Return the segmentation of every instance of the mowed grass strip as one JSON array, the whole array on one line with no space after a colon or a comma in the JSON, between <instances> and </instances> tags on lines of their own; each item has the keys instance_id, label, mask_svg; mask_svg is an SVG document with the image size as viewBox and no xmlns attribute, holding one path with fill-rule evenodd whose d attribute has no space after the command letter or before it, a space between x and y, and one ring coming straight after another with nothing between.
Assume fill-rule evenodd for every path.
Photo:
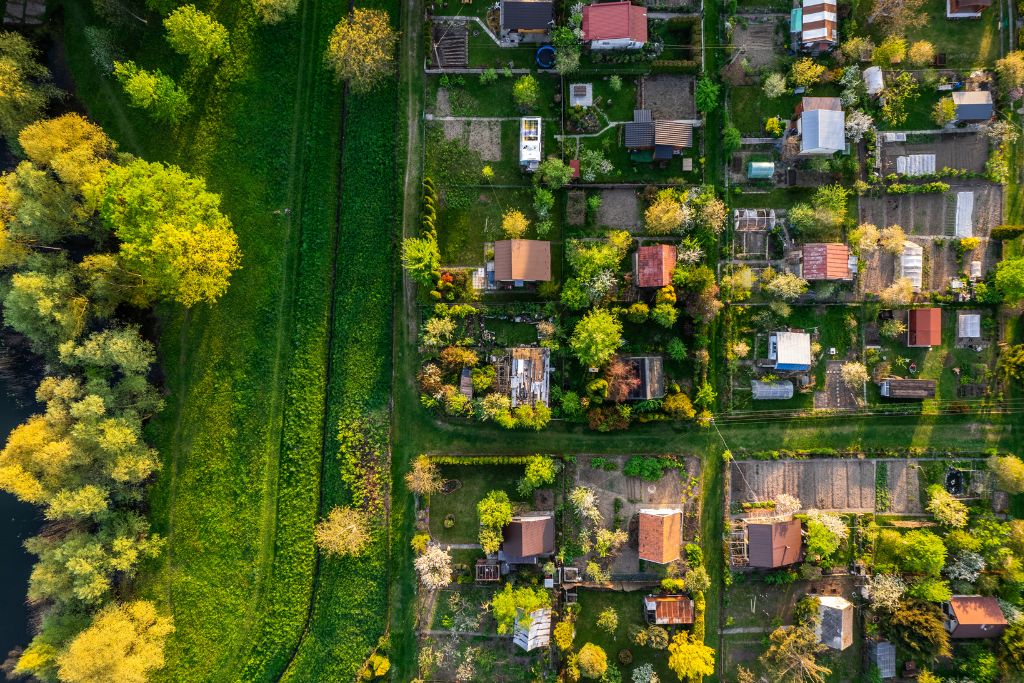
<instances>
[{"instance_id":1,"label":"mowed grass strip","mask_svg":"<svg viewBox=\"0 0 1024 683\"><path fill-rule=\"evenodd\" d=\"M312 616L301 646L283 680L351 680L386 629L389 582L388 553L389 542L385 498L390 492L389 437L392 360L392 329L397 260L395 248L401 192L400 188L397 80L391 79L369 94L346 96L341 188L340 249L336 275L328 417L328 435L322 487L322 514L337 505L358 505L371 515L372 541L364 554L357 558L320 558ZM397 21L397 3L381 2L368 6L388 10L393 21Z\"/></svg>"},{"instance_id":2,"label":"mowed grass strip","mask_svg":"<svg viewBox=\"0 0 1024 683\"><path fill-rule=\"evenodd\" d=\"M194 116L174 129L156 125L126 104L117 84L97 74L80 30L89 23L98 23L83 0L70 0L66 33L68 60L89 113L129 151L177 164L206 178L210 189L223 194L223 207L236 226L245 261L219 305L186 312L168 306L159 311L162 330L160 352L169 399L167 409L151 424L151 438L162 454L165 465L151 494L153 527L169 537L168 564L143 577L140 589L174 614L176 630L167 647L167 663L157 680L259 680L284 666L305 622L312 582L311 528L317 508L325 387L327 293L322 291L331 253L326 246L334 224L333 193L337 151L338 93L321 66L320 53L341 7L323 11L315 27L295 17L274 28L260 25L247 1L227 2L210 9L231 28L232 56L218 68L203 74L187 73L168 53L159 22L126 37L125 54L147 68L160 67L193 86ZM274 648L258 647L248 670L241 670L255 643L269 640ZM298 69L304 45L308 68ZM314 93L301 79L317 79ZM282 434L282 409L289 411Z\"/></svg>"}]
</instances>

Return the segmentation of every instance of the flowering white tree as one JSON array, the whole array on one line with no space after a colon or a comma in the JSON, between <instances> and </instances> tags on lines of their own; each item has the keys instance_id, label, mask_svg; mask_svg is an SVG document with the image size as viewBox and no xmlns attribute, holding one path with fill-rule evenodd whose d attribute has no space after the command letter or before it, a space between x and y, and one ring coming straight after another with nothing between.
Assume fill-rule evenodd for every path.
<instances>
[{"instance_id":1,"label":"flowering white tree","mask_svg":"<svg viewBox=\"0 0 1024 683\"><path fill-rule=\"evenodd\" d=\"M859 142L868 130L873 126L874 122L871 116L860 110L852 110L846 117L846 136L853 142Z\"/></svg>"},{"instance_id":2,"label":"flowering white tree","mask_svg":"<svg viewBox=\"0 0 1024 683\"><path fill-rule=\"evenodd\" d=\"M577 486L570 492L570 500L582 516L595 525L601 525L602 521L602 516L597 506L597 496L592 488L581 486Z\"/></svg>"},{"instance_id":3,"label":"flowering white tree","mask_svg":"<svg viewBox=\"0 0 1024 683\"><path fill-rule=\"evenodd\" d=\"M836 536L841 541L846 540L849 535L849 529L839 515L832 513L824 512L814 509L812 509L807 512L809 520L820 522L828 531Z\"/></svg>"},{"instance_id":4,"label":"flowering white tree","mask_svg":"<svg viewBox=\"0 0 1024 683\"><path fill-rule=\"evenodd\" d=\"M959 581L974 582L986 566L984 559L979 554L969 551L963 551L957 555L953 561L947 564L944 570L945 575L952 581Z\"/></svg>"},{"instance_id":5,"label":"flowering white tree","mask_svg":"<svg viewBox=\"0 0 1024 683\"><path fill-rule=\"evenodd\" d=\"M632 673L632 679L633 683L659 683L660 680L654 670L653 665L649 663L645 663L635 668Z\"/></svg>"},{"instance_id":6,"label":"flowering white tree","mask_svg":"<svg viewBox=\"0 0 1024 683\"><path fill-rule=\"evenodd\" d=\"M779 73L771 73L765 79L763 86L763 90L766 96L770 99L775 99L781 96L787 92L788 88L785 76Z\"/></svg>"},{"instance_id":7,"label":"flowering white tree","mask_svg":"<svg viewBox=\"0 0 1024 683\"><path fill-rule=\"evenodd\" d=\"M774 501L776 514L783 516L787 516L795 513L801 509L802 505L799 499L792 495L783 493L777 496Z\"/></svg>"},{"instance_id":8,"label":"flowering white tree","mask_svg":"<svg viewBox=\"0 0 1024 683\"><path fill-rule=\"evenodd\" d=\"M430 545L427 550L414 561L415 568L423 585L430 590L435 590L446 586L451 583L452 575L451 555L437 545Z\"/></svg>"},{"instance_id":9,"label":"flowering white tree","mask_svg":"<svg viewBox=\"0 0 1024 683\"><path fill-rule=\"evenodd\" d=\"M900 576L892 574L878 574L869 578L868 584L869 598L872 609L876 610L880 609L893 612L898 608L900 600L903 596L907 588L906 584Z\"/></svg>"}]
</instances>

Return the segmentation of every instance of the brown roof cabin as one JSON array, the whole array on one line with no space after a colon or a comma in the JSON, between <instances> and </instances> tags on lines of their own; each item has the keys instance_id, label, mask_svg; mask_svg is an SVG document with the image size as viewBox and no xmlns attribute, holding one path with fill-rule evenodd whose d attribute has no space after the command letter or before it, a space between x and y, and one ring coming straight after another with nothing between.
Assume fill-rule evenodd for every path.
<instances>
[{"instance_id":1,"label":"brown roof cabin","mask_svg":"<svg viewBox=\"0 0 1024 683\"><path fill-rule=\"evenodd\" d=\"M682 595L671 595L663 596L647 595L644 599L645 615L647 622L656 625L689 625L694 623L694 606L693 601L690 597Z\"/></svg>"},{"instance_id":2,"label":"brown roof cabin","mask_svg":"<svg viewBox=\"0 0 1024 683\"><path fill-rule=\"evenodd\" d=\"M947 0L947 18L979 18L984 10L992 5L992 0Z\"/></svg>"},{"instance_id":3,"label":"brown roof cabin","mask_svg":"<svg viewBox=\"0 0 1024 683\"><path fill-rule=\"evenodd\" d=\"M885 378L879 384L881 396L894 399L912 399L921 400L934 398L936 394L936 381L928 379Z\"/></svg>"},{"instance_id":4,"label":"brown roof cabin","mask_svg":"<svg viewBox=\"0 0 1024 683\"><path fill-rule=\"evenodd\" d=\"M551 246L549 241L516 239L512 240L502 240L494 242L494 263L495 281L501 283L546 282L551 280Z\"/></svg>"},{"instance_id":5,"label":"brown roof cabin","mask_svg":"<svg viewBox=\"0 0 1024 683\"><path fill-rule=\"evenodd\" d=\"M802 534L800 520L769 523L751 523L746 525L748 565L755 568L773 569L786 566L800 562L802 558Z\"/></svg>"},{"instance_id":6,"label":"brown roof cabin","mask_svg":"<svg viewBox=\"0 0 1024 683\"><path fill-rule=\"evenodd\" d=\"M658 288L672 284L672 277L677 259L677 250L674 245L664 244L642 246L638 248L633 257L634 283L638 288Z\"/></svg>"},{"instance_id":7,"label":"brown roof cabin","mask_svg":"<svg viewBox=\"0 0 1024 683\"><path fill-rule=\"evenodd\" d=\"M936 307L910 309L908 317L907 346L917 348L928 348L941 345L941 309Z\"/></svg>"},{"instance_id":8,"label":"brown roof cabin","mask_svg":"<svg viewBox=\"0 0 1024 683\"><path fill-rule=\"evenodd\" d=\"M680 558L681 514L679 510L673 509L644 509L639 511L639 559L659 564L667 564Z\"/></svg>"},{"instance_id":9,"label":"brown roof cabin","mask_svg":"<svg viewBox=\"0 0 1024 683\"><path fill-rule=\"evenodd\" d=\"M513 517L510 523L503 528L503 538L501 559L510 564L536 564L539 557L551 555L554 551L554 540L555 534L554 519L552 513L529 513L529 514Z\"/></svg>"},{"instance_id":10,"label":"brown roof cabin","mask_svg":"<svg viewBox=\"0 0 1024 683\"><path fill-rule=\"evenodd\" d=\"M802 277L809 281L845 281L852 280L853 275L850 266L850 251L847 245L838 243L813 243L802 246Z\"/></svg>"},{"instance_id":11,"label":"brown roof cabin","mask_svg":"<svg viewBox=\"0 0 1024 683\"><path fill-rule=\"evenodd\" d=\"M956 595L943 605L943 611L946 616L945 626L952 638L993 638L1001 636L1008 624L996 598L988 596L976 596Z\"/></svg>"}]
</instances>

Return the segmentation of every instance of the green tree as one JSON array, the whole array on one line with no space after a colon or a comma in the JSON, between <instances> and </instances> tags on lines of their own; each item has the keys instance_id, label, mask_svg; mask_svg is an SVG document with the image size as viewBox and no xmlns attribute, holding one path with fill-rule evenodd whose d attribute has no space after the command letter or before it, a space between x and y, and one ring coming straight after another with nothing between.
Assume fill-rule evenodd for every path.
<instances>
[{"instance_id":1,"label":"green tree","mask_svg":"<svg viewBox=\"0 0 1024 683\"><path fill-rule=\"evenodd\" d=\"M779 627L769 635L770 646L760 658L760 663L773 683L824 683L825 679L831 674L831 670L817 662L817 656L827 650L826 646L820 643L813 630L803 625L796 625L789 628Z\"/></svg>"},{"instance_id":2,"label":"green tree","mask_svg":"<svg viewBox=\"0 0 1024 683\"><path fill-rule=\"evenodd\" d=\"M550 594L542 588L532 588L528 586L514 586L508 582L503 590L495 593L491 601L491 608L492 614L497 623L497 633L506 634L511 631L517 619L521 626L528 627L531 622L531 615L534 611L550 606Z\"/></svg>"},{"instance_id":3,"label":"green tree","mask_svg":"<svg viewBox=\"0 0 1024 683\"><path fill-rule=\"evenodd\" d=\"M570 182L573 174L573 170L559 158L551 157L541 162L535 172L535 177L538 181L543 183L552 190L556 190L562 188Z\"/></svg>"},{"instance_id":4,"label":"green tree","mask_svg":"<svg viewBox=\"0 0 1024 683\"><path fill-rule=\"evenodd\" d=\"M949 635L944 626L942 611L937 606L917 600L903 600L887 622L883 622L883 629L889 639L898 646L908 651L915 660L925 662L950 654Z\"/></svg>"},{"instance_id":5,"label":"green tree","mask_svg":"<svg viewBox=\"0 0 1024 683\"><path fill-rule=\"evenodd\" d=\"M38 53L28 40L19 34L11 32L0 32L0 135L13 145L22 129L41 116L49 102L60 93L51 83L49 71L37 61Z\"/></svg>"},{"instance_id":6,"label":"green tree","mask_svg":"<svg viewBox=\"0 0 1024 683\"><path fill-rule=\"evenodd\" d=\"M903 61L907 53L907 43L905 39L896 35L890 35L879 45L874 50L872 54L872 61L884 68L889 68Z\"/></svg>"},{"instance_id":7,"label":"green tree","mask_svg":"<svg viewBox=\"0 0 1024 683\"><path fill-rule=\"evenodd\" d=\"M738 150L742 145L742 140L740 132L734 125L728 124L723 131L723 154L730 155Z\"/></svg>"},{"instance_id":8,"label":"green tree","mask_svg":"<svg viewBox=\"0 0 1024 683\"><path fill-rule=\"evenodd\" d=\"M76 191L72 186L62 183L53 175L24 160L13 171L2 176L0 192L5 195L6 205L3 210L7 213L5 224L8 239L24 248L26 255L31 248L53 245L70 236L86 234L89 230L88 213L84 208Z\"/></svg>"},{"instance_id":9,"label":"green tree","mask_svg":"<svg viewBox=\"0 0 1024 683\"><path fill-rule=\"evenodd\" d=\"M569 346L582 365L589 367L601 367L611 359L622 342L622 327L618 318L605 309L595 309L586 314L577 325L569 342Z\"/></svg>"},{"instance_id":10,"label":"green tree","mask_svg":"<svg viewBox=\"0 0 1024 683\"><path fill-rule=\"evenodd\" d=\"M968 511L966 505L958 500L941 485L933 485L928 488L929 501L927 507L939 523L947 527L960 528L966 526L968 519Z\"/></svg>"},{"instance_id":11,"label":"green tree","mask_svg":"<svg viewBox=\"0 0 1024 683\"><path fill-rule=\"evenodd\" d=\"M558 462L549 456L539 455L533 455L528 459L523 477L519 482L517 489L524 497L530 496L536 489L553 484L560 467Z\"/></svg>"},{"instance_id":12,"label":"green tree","mask_svg":"<svg viewBox=\"0 0 1024 683\"><path fill-rule=\"evenodd\" d=\"M77 193L84 196L90 206L94 201L105 174L110 165L115 146L101 128L74 112L51 119L37 121L22 129L18 139L21 146L30 161L38 167L51 171L64 183L73 187Z\"/></svg>"},{"instance_id":13,"label":"green tree","mask_svg":"<svg viewBox=\"0 0 1024 683\"><path fill-rule=\"evenodd\" d=\"M171 618L160 616L154 604L146 600L119 604L111 604L95 615L90 626L75 637L58 659L58 679L64 683L141 683L149 679L149 674L164 666L164 646L167 636L175 630Z\"/></svg>"},{"instance_id":14,"label":"green tree","mask_svg":"<svg viewBox=\"0 0 1024 683\"><path fill-rule=\"evenodd\" d=\"M539 81L532 75L527 74L518 78L513 85L512 93L515 104L520 108L527 111L533 110L538 104L540 97L540 88Z\"/></svg>"},{"instance_id":15,"label":"green tree","mask_svg":"<svg viewBox=\"0 0 1024 683\"><path fill-rule=\"evenodd\" d=\"M686 631L678 631L668 646L669 654L669 666L680 680L699 682L706 676L714 675L715 650L707 646L693 634Z\"/></svg>"},{"instance_id":16,"label":"green tree","mask_svg":"<svg viewBox=\"0 0 1024 683\"><path fill-rule=\"evenodd\" d=\"M578 665L581 673L584 677L592 679L597 679L602 677L608 669L607 655L602 648L592 643L588 642L582 646L577 656Z\"/></svg>"},{"instance_id":17,"label":"green tree","mask_svg":"<svg viewBox=\"0 0 1024 683\"><path fill-rule=\"evenodd\" d=\"M613 607L609 607L599 613L596 624L599 628L609 634L614 634L619 624L619 619L617 611Z\"/></svg>"},{"instance_id":18,"label":"green tree","mask_svg":"<svg viewBox=\"0 0 1024 683\"><path fill-rule=\"evenodd\" d=\"M938 576L945 564L946 554L946 549L941 538L932 532L925 530L913 530L903 535L900 545L900 550L898 559L901 569L905 572L922 574L930 576Z\"/></svg>"},{"instance_id":19,"label":"green tree","mask_svg":"<svg viewBox=\"0 0 1024 683\"><path fill-rule=\"evenodd\" d=\"M995 68L1001 84L1007 92L1024 84L1024 51L1017 50L1009 53L1004 57L998 60Z\"/></svg>"},{"instance_id":20,"label":"green tree","mask_svg":"<svg viewBox=\"0 0 1024 683\"><path fill-rule=\"evenodd\" d=\"M201 67L206 66L210 61L220 59L226 56L229 50L229 35L225 26L206 13L199 10L193 5L189 4L177 8L164 19L164 26L167 32L167 41L174 50L188 58L191 64Z\"/></svg>"},{"instance_id":21,"label":"green tree","mask_svg":"<svg viewBox=\"0 0 1024 683\"><path fill-rule=\"evenodd\" d=\"M512 521L512 507L507 493L500 490L493 490L477 503L477 511L481 532L481 542L486 553L496 552L501 540L501 529Z\"/></svg>"},{"instance_id":22,"label":"green tree","mask_svg":"<svg viewBox=\"0 0 1024 683\"><path fill-rule=\"evenodd\" d=\"M213 303L227 290L231 274L240 267L240 254L236 236L229 219L220 212L220 196L207 191L204 180L187 174L178 167L137 160L125 166L114 166L107 176L105 190L100 205L100 214L106 224L120 239L120 257L125 268L139 277L141 288L153 297L172 299L186 306L202 302Z\"/></svg>"},{"instance_id":23,"label":"green tree","mask_svg":"<svg viewBox=\"0 0 1024 683\"><path fill-rule=\"evenodd\" d=\"M804 57L794 62L790 71L790 79L793 84L798 87L810 87L819 82L826 71L826 67L822 64L820 64L809 57Z\"/></svg>"},{"instance_id":24,"label":"green tree","mask_svg":"<svg viewBox=\"0 0 1024 683\"><path fill-rule=\"evenodd\" d=\"M27 338L35 352L44 355L52 355L60 343L80 337L88 319L89 301L80 294L73 273L67 270L58 270L53 274L35 271L16 273L12 276L10 288L4 300L4 319L7 325Z\"/></svg>"},{"instance_id":25,"label":"green tree","mask_svg":"<svg viewBox=\"0 0 1024 683\"><path fill-rule=\"evenodd\" d=\"M349 16L341 19L332 31L324 58L325 63L339 81L345 82L352 91L359 93L368 92L384 79L392 76L395 70L395 52L399 34L392 28L389 15L385 10L365 9L356 7Z\"/></svg>"},{"instance_id":26,"label":"green tree","mask_svg":"<svg viewBox=\"0 0 1024 683\"><path fill-rule=\"evenodd\" d=\"M934 106L932 114L932 119L938 127L944 126L956 119L956 106L951 97L944 97L937 102Z\"/></svg>"},{"instance_id":27,"label":"green tree","mask_svg":"<svg viewBox=\"0 0 1024 683\"><path fill-rule=\"evenodd\" d=\"M423 287L433 287L435 283L435 274L440 268L440 254L436 240L428 237L421 238L417 237L408 237L403 240L402 247L402 260L403 266L413 280Z\"/></svg>"},{"instance_id":28,"label":"green tree","mask_svg":"<svg viewBox=\"0 0 1024 683\"><path fill-rule=\"evenodd\" d=\"M145 110L156 120L167 123L176 123L188 113L190 108L187 94L175 84L172 78L164 74L159 70L148 71L139 67L132 61L114 61L114 76L122 84L131 106Z\"/></svg>"},{"instance_id":29,"label":"green tree","mask_svg":"<svg viewBox=\"0 0 1024 683\"><path fill-rule=\"evenodd\" d=\"M1024 258L1014 258L1000 261L997 266L995 281L996 286L1008 302L1016 303L1024 299Z\"/></svg>"},{"instance_id":30,"label":"green tree","mask_svg":"<svg viewBox=\"0 0 1024 683\"><path fill-rule=\"evenodd\" d=\"M998 488L1010 494L1018 494L1024 492L1024 462L1019 458L1013 455L993 456L988 460L988 466L994 477Z\"/></svg>"},{"instance_id":31,"label":"green tree","mask_svg":"<svg viewBox=\"0 0 1024 683\"><path fill-rule=\"evenodd\" d=\"M295 14L300 0L254 0L254 7L257 14L264 23L271 24L275 24L279 23L287 17Z\"/></svg>"},{"instance_id":32,"label":"green tree","mask_svg":"<svg viewBox=\"0 0 1024 683\"><path fill-rule=\"evenodd\" d=\"M907 107L909 102L918 96L919 90L917 82L909 72L901 72L895 77L890 79L888 84L883 92L884 100L882 108L882 117L889 125L896 126L904 124L908 116Z\"/></svg>"},{"instance_id":33,"label":"green tree","mask_svg":"<svg viewBox=\"0 0 1024 683\"><path fill-rule=\"evenodd\" d=\"M698 81L695 93L695 100L697 109L701 112L708 113L718 108L719 104L720 86L707 76L702 76Z\"/></svg>"}]
</instances>

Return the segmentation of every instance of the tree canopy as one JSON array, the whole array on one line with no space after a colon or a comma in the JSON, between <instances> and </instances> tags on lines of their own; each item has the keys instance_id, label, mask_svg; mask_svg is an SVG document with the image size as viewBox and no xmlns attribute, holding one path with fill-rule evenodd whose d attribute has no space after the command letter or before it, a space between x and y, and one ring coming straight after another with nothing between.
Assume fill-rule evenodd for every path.
<instances>
[{"instance_id":1,"label":"tree canopy","mask_svg":"<svg viewBox=\"0 0 1024 683\"><path fill-rule=\"evenodd\" d=\"M381 10L355 8L349 16L342 19L335 27L330 37L324 59L326 64L334 73L337 79L344 82L355 92L369 92L380 82L395 72L395 51L399 36L392 27L388 13Z\"/></svg>"},{"instance_id":2,"label":"tree canopy","mask_svg":"<svg viewBox=\"0 0 1024 683\"><path fill-rule=\"evenodd\" d=\"M138 276L140 288L154 298L170 298L186 306L217 301L227 289L231 274L240 267L241 257L236 236L229 219L220 212L220 196L208 191L204 180L186 173L178 167L138 160L124 166L114 166L107 175L105 188L100 205L100 216L121 242L119 253L125 269Z\"/></svg>"},{"instance_id":3,"label":"tree canopy","mask_svg":"<svg viewBox=\"0 0 1024 683\"><path fill-rule=\"evenodd\" d=\"M177 7L164 20L168 43L177 52L183 55L195 66L205 66L214 60L223 58L229 52L229 35L227 29L210 15L197 9L193 4Z\"/></svg>"},{"instance_id":4,"label":"tree canopy","mask_svg":"<svg viewBox=\"0 0 1024 683\"><path fill-rule=\"evenodd\" d=\"M589 367L601 367L611 359L622 342L622 326L617 316L604 309L596 309L587 313L577 325L569 342L569 346L582 365Z\"/></svg>"}]
</instances>

